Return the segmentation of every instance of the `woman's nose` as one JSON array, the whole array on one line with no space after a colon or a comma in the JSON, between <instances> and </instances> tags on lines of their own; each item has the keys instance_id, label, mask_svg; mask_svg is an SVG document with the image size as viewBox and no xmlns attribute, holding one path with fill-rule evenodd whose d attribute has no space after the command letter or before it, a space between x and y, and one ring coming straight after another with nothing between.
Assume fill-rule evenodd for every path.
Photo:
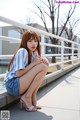
<instances>
[{"instance_id":1,"label":"woman's nose","mask_svg":"<svg viewBox=\"0 0 80 120\"><path fill-rule=\"evenodd\" d=\"M35 45L35 41L33 41L32 44Z\"/></svg>"}]
</instances>

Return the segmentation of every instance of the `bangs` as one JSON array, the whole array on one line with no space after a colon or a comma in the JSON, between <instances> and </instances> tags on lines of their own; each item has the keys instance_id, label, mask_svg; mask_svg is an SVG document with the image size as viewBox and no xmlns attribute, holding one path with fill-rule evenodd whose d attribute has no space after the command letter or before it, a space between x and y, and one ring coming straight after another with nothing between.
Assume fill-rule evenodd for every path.
<instances>
[{"instance_id":1,"label":"bangs","mask_svg":"<svg viewBox=\"0 0 80 120\"><path fill-rule=\"evenodd\" d=\"M28 40L37 40L35 41L39 42L39 38L37 34L34 32L30 31L28 35Z\"/></svg>"},{"instance_id":2,"label":"bangs","mask_svg":"<svg viewBox=\"0 0 80 120\"><path fill-rule=\"evenodd\" d=\"M30 40L35 40L37 42L40 40L35 37L36 36L31 36Z\"/></svg>"}]
</instances>

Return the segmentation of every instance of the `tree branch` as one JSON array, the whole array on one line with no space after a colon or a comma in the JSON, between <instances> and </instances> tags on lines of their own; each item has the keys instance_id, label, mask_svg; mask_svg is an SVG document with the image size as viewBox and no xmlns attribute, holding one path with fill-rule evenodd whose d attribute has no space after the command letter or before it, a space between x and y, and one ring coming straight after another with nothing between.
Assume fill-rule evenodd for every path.
<instances>
[{"instance_id":1,"label":"tree branch","mask_svg":"<svg viewBox=\"0 0 80 120\"><path fill-rule=\"evenodd\" d=\"M58 35L58 30L59 18L59 7L61 6L58 6L58 10L57 17L57 26L56 35Z\"/></svg>"},{"instance_id":2,"label":"tree branch","mask_svg":"<svg viewBox=\"0 0 80 120\"><path fill-rule=\"evenodd\" d=\"M50 11L51 14L51 7L50 0L47 0L49 5Z\"/></svg>"},{"instance_id":3,"label":"tree branch","mask_svg":"<svg viewBox=\"0 0 80 120\"><path fill-rule=\"evenodd\" d=\"M43 3L49 10L50 8L45 2L41 0L42 4Z\"/></svg>"},{"instance_id":4,"label":"tree branch","mask_svg":"<svg viewBox=\"0 0 80 120\"><path fill-rule=\"evenodd\" d=\"M65 27L67 24L72 15L73 14L76 7L76 6L75 4L73 11L71 13L72 7L71 8L68 13L68 16L65 23L64 24L64 25L59 35L60 37L62 33L65 28Z\"/></svg>"}]
</instances>

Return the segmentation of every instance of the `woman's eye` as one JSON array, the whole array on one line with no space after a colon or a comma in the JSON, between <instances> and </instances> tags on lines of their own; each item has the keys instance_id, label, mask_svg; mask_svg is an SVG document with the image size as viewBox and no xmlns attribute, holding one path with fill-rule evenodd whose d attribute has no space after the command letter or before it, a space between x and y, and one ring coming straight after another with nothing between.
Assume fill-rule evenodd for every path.
<instances>
[{"instance_id":1,"label":"woman's eye","mask_svg":"<svg viewBox=\"0 0 80 120\"><path fill-rule=\"evenodd\" d=\"M32 40L27 41L30 42L32 42Z\"/></svg>"},{"instance_id":2,"label":"woman's eye","mask_svg":"<svg viewBox=\"0 0 80 120\"><path fill-rule=\"evenodd\" d=\"M32 41L37 42L37 40L36 40L30 40L27 42L34 42Z\"/></svg>"},{"instance_id":3,"label":"woman's eye","mask_svg":"<svg viewBox=\"0 0 80 120\"><path fill-rule=\"evenodd\" d=\"M33 40L36 42L37 42L37 40Z\"/></svg>"}]
</instances>

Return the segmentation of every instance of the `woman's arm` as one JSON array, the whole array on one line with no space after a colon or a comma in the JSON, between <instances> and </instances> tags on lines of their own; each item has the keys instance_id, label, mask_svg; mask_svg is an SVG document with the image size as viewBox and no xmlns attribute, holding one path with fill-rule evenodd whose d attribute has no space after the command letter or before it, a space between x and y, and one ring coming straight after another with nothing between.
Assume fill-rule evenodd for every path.
<instances>
[{"instance_id":1,"label":"woman's arm","mask_svg":"<svg viewBox=\"0 0 80 120\"><path fill-rule=\"evenodd\" d=\"M23 76L24 74L28 72L31 68L35 66L34 62L32 62L32 63L28 65L25 69L23 69L16 71L16 76L19 77Z\"/></svg>"},{"instance_id":2,"label":"woman's arm","mask_svg":"<svg viewBox=\"0 0 80 120\"><path fill-rule=\"evenodd\" d=\"M35 66L38 64L39 64L43 61L38 57L36 57L33 62L28 65L25 69L23 69L16 71L16 75L17 77L21 77L22 76Z\"/></svg>"}]
</instances>

